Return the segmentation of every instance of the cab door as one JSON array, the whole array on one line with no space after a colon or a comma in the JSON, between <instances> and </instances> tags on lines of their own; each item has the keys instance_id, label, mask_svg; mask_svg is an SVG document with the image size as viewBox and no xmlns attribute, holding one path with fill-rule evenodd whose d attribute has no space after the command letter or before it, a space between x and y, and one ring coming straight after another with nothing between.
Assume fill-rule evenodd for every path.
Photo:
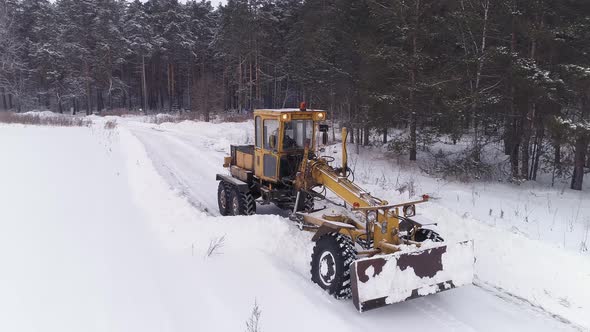
<instances>
[{"instance_id":1,"label":"cab door","mask_svg":"<svg viewBox=\"0 0 590 332\"><path fill-rule=\"evenodd\" d=\"M255 175L260 178L269 181L275 182L277 181L279 158L278 150L279 144L280 122L276 119L264 119L258 115L255 119L256 132L255 157Z\"/></svg>"}]
</instances>

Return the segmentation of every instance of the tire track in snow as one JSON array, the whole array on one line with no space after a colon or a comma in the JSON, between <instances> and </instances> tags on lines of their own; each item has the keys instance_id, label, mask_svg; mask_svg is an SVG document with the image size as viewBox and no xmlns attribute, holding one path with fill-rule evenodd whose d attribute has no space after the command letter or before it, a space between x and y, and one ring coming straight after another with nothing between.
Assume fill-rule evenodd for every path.
<instances>
[{"instance_id":1,"label":"tire track in snow","mask_svg":"<svg viewBox=\"0 0 590 332\"><path fill-rule=\"evenodd\" d=\"M215 139L201 135L196 132L187 133L138 125L132 125L128 128L144 145L157 170L170 184L172 189L188 199L193 206L211 216L220 216L217 210L217 192L208 190L207 188L217 188L216 173L228 173L222 166L223 157L227 155L226 151L215 148ZM258 205L257 213L262 214L271 214L285 216L288 213L273 206L264 206Z\"/></svg>"},{"instance_id":2,"label":"tire track in snow","mask_svg":"<svg viewBox=\"0 0 590 332\"><path fill-rule=\"evenodd\" d=\"M170 131L165 131L142 127L130 127L132 132L146 147L149 155L158 171L169 183L172 189L179 192L188 199L188 201L198 209L212 216L220 216L216 209L216 195L203 189L210 187L215 181L215 170L220 166L218 157L211 154L210 150L200 149L199 138L192 140L182 139Z\"/></svg>"}]
</instances>

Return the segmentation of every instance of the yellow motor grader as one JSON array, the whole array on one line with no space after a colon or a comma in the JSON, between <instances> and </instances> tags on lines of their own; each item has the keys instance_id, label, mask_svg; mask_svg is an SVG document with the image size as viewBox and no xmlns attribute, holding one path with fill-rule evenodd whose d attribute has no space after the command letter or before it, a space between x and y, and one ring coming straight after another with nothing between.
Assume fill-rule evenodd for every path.
<instances>
[{"instance_id":1,"label":"yellow motor grader","mask_svg":"<svg viewBox=\"0 0 590 332\"><path fill-rule=\"evenodd\" d=\"M347 166L346 128L342 128L342 161L339 167L333 167L334 157L320 155L328 138L325 111L308 110L302 105L299 109L255 110L254 115L255 145L231 145L231 156L224 158L224 167L229 168L229 175L218 174L218 204L221 215L251 215L256 213L256 204L271 204L292 211L290 217L301 229L314 232L312 239L315 243L311 259L311 280L336 298L353 298L354 305L361 312L386 305L439 292L472 283L474 258L473 242L447 243L434 230L424 227L433 224L416 215L416 205L430 200L427 195L416 201L392 204L372 195L355 184L351 178L352 170ZM316 200L330 203L330 208L314 209ZM337 197L326 197L327 190Z\"/></svg>"}]
</instances>

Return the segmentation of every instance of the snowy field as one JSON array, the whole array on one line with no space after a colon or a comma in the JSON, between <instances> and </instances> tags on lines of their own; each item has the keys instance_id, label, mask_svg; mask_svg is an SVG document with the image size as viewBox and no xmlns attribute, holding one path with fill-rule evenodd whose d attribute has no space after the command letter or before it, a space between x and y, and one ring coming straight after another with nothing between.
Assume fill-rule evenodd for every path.
<instances>
[{"instance_id":1,"label":"snowy field","mask_svg":"<svg viewBox=\"0 0 590 332\"><path fill-rule=\"evenodd\" d=\"M422 331L436 329L444 331L551 331L586 330L590 328L590 254L580 249L585 224L590 224L589 192L484 183L466 184L436 181L385 159L371 150L362 150L360 156L351 155L358 181L374 194L391 201L408 198L408 192L395 191L401 182L414 182L416 196L426 192L437 198L422 209L423 214L439 222L439 231L449 240L475 239L477 284L359 314L350 301L338 301L328 296L309 280L310 234L298 231L277 209L265 207L259 215L247 217L219 217L217 210L215 173L224 172L221 163L231 144L251 143L253 123L212 124L189 122L155 125L132 118L117 118L117 129L104 129L104 119L95 118L91 128L54 128L0 124L0 184L0 222L0 261L4 262L0 276L0 331L245 331L255 303L260 307L260 331L357 331L362 330L391 331L393 327Z\"/></svg>"}]
</instances>

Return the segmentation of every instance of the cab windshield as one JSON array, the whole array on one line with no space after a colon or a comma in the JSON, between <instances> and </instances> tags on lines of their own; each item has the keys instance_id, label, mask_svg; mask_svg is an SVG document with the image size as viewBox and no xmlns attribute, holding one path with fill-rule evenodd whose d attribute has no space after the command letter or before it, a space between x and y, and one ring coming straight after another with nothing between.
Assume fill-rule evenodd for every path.
<instances>
[{"instance_id":1,"label":"cab windshield","mask_svg":"<svg viewBox=\"0 0 590 332\"><path fill-rule=\"evenodd\" d=\"M283 143L283 150L289 150L304 149L305 145L308 144L311 146L311 142L313 134L313 120L292 120L292 121L284 123L285 128L284 132Z\"/></svg>"}]
</instances>

